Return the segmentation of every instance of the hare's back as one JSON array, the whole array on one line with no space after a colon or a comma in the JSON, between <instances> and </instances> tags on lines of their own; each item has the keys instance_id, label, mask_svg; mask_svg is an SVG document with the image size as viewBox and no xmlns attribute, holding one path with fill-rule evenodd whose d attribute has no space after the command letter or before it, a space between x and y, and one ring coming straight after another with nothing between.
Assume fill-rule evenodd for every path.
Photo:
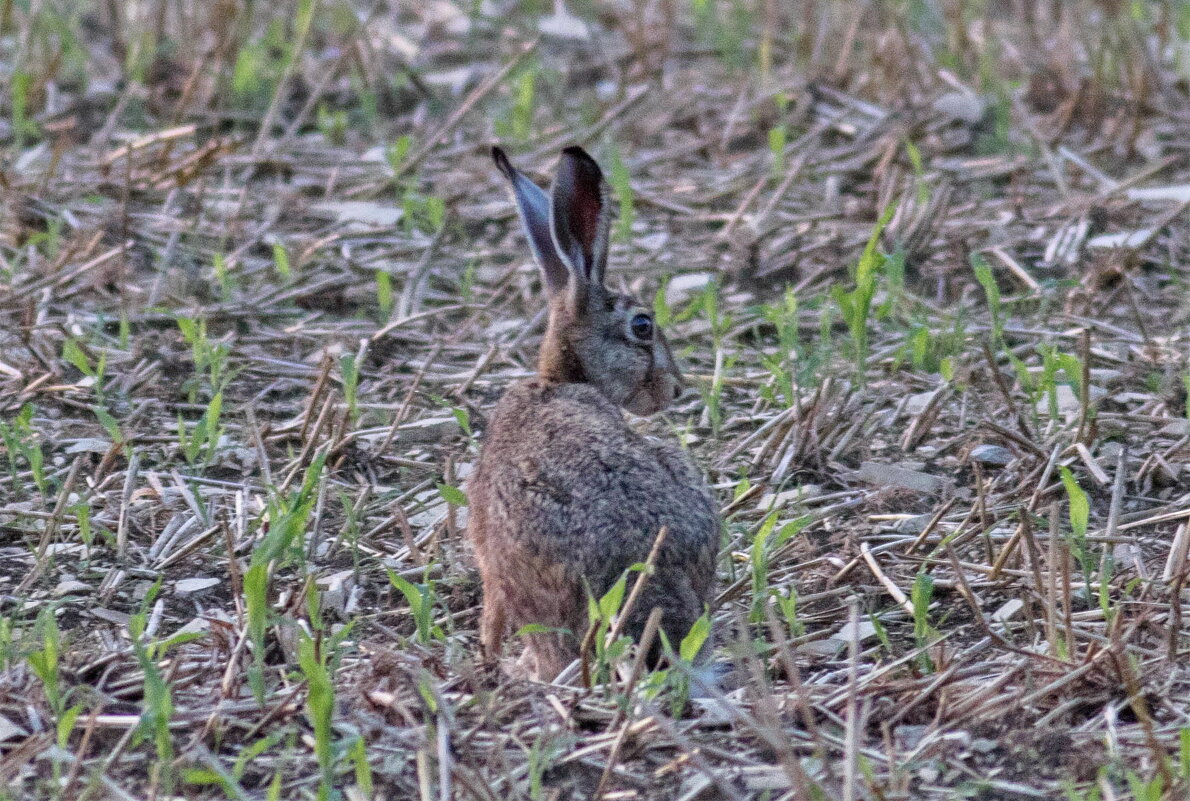
<instances>
[{"instance_id":1,"label":"hare's back","mask_svg":"<svg viewBox=\"0 0 1190 801\"><path fill-rule=\"evenodd\" d=\"M581 384L556 384L532 379L515 384L498 404L488 426L482 456L471 486L472 504L481 506L491 546L500 548L499 541L530 550L535 556L569 565L599 588L615 580L627 567L644 559L663 525L668 531L661 566L688 572L696 585L710 582L718 536L718 516L706 482L675 445L645 439L628 428L620 411L595 388Z\"/></svg>"}]
</instances>

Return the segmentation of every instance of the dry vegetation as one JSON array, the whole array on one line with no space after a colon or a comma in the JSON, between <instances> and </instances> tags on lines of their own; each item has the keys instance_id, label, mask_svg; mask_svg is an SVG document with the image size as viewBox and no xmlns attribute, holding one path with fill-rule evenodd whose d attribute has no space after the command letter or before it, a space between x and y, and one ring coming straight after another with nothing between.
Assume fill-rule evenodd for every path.
<instances>
[{"instance_id":1,"label":"dry vegetation","mask_svg":"<svg viewBox=\"0 0 1190 801\"><path fill-rule=\"evenodd\" d=\"M0 0L0 798L779 799L1184 799L1190 791L1187 349L1190 338L1190 3L1002 0L682 0L412 3ZM683 665L641 677L626 657L610 684L537 686L484 669L475 652L479 588L463 539L466 476L494 398L531 368L543 321L539 281L487 146L498 140L539 180L563 144L583 143L608 166L619 207L611 271L655 304L700 395L641 427L684 440L715 483L725 514L716 632L718 659L733 666L717 698L687 701Z\"/></svg>"}]
</instances>

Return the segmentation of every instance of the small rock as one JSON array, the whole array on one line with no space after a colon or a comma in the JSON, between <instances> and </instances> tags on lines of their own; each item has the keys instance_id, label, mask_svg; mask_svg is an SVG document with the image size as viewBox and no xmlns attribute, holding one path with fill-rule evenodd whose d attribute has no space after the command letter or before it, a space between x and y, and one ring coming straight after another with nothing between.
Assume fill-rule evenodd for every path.
<instances>
[{"instance_id":1,"label":"small rock","mask_svg":"<svg viewBox=\"0 0 1190 801\"><path fill-rule=\"evenodd\" d=\"M1179 202L1190 202L1190 184L1181 184L1152 187L1138 187L1127 190L1126 195L1129 200L1139 200L1143 201L1164 200Z\"/></svg>"},{"instance_id":2,"label":"small rock","mask_svg":"<svg viewBox=\"0 0 1190 801\"><path fill-rule=\"evenodd\" d=\"M558 4L554 13L539 20L538 26L541 33L549 37L579 41L588 41L591 37L591 33L585 21L567 11L564 6Z\"/></svg>"},{"instance_id":3,"label":"small rock","mask_svg":"<svg viewBox=\"0 0 1190 801\"><path fill-rule=\"evenodd\" d=\"M946 93L937 98L932 105L933 109L951 119L973 125L979 123L984 117L986 110L986 105L982 98L973 91L966 89Z\"/></svg>"},{"instance_id":4,"label":"small rock","mask_svg":"<svg viewBox=\"0 0 1190 801\"><path fill-rule=\"evenodd\" d=\"M54 590L54 595L60 597L68 595L77 595L90 593L93 590L91 586L83 582L76 580L64 580L57 585Z\"/></svg>"},{"instance_id":5,"label":"small rock","mask_svg":"<svg viewBox=\"0 0 1190 801\"><path fill-rule=\"evenodd\" d=\"M986 738L976 738L972 740L970 748L980 754L988 754L994 752L1000 747L998 741Z\"/></svg>"},{"instance_id":6,"label":"small rock","mask_svg":"<svg viewBox=\"0 0 1190 801\"><path fill-rule=\"evenodd\" d=\"M127 626L131 618L129 614L120 612L102 607L92 607L86 610L91 615L99 619L122 627Z\"/></svg>"},{"instance_id":7,"label":"small rock","mask_svg":"<svg viewBox=\"0 0 1190 801\"><path fill-rule=\"evenodd\" d=\"M637 237L632 241L636 248L647 253L655 253L665 247L669 241L669 234L665 231L656 232Z\"/></svg>"},{"instance_id":8,"label":"small rock","mask_svg":"<svg viewBox=\"0 0 1190 801\"><path fill-rule=\"evenodd\" d=\"M760 498L758 509L764 511L770 511L782 508L787 505L815 497L823 493L818 485L808 484L778 493L767 493Z\"/></svg>"},{"instance_id":9,"label":"small rock","mask_svg":"<svg viewBox=\"0 0 1190 801\"><path fill-rule=\"evenodd\" d=\"M1138 229L1138 230L1098 235L1089 239L1086 244L1088 248L1106 249L1129 248L1137 248L1142 246L1155 235L1153 229Z\"/></svg>"},{"instance_id":10,"label":"small rock","mask_svg":"<svg viewBox=\"0 0 1190 801\"><path fill-rule=\"evenodd\" d=\"M905 404L904 409L905 415L912 416L920 415L926 408L937 392L932 390L927 392L917 393L909 396Z\"/></svg>"},{"instance_id":11,"label":"small rock","mask_svg":"<svg viewBox=\"0 0 1190 801\"><path fill-rule=\"evenodd\" d=\"M19 737L24 737L28 735L25 729L0 714L0 742L2 742Z\"/></svg>"},{"instance_id":12,"label":"small rock","mask_svg":"<svg viewBox=\"0 0 1190 801\"><path fill-rule=\"evenodd\" d=\"M808 642L798 646L798 651L814 657L829 659L834 659L847 647L847 643L836 636L832 636L827 638Z\"/></svg>"},{"instance_id":13,"label":"small rock","mask_svg":"<svg viewBox=\"0 0 1190 801\"><path fill-rule=\"evenodd\" d=\"M192 595L214 587L221 583L221 579L209 577L195 577L176 581L174 590L177 595L184 596Z\"/></svg>"},{"instance_id":14,"label":"small rock","mask_svg":"<svg viewBox=\"0 0 1190 801\"><path fill-rule=\"evenodd\" d=\"M458 434L461 430L458 420L454 416L446 417L426 418L399 426L397 430L397 438L403 443L414 443L441 442Z\"/></svg>"},{"instance_id":15,"label":"small rock","mask_svg":"<svg viewBox=\"0 0 1190 801\"><path fill-rule=\"evenodd\" d=\"M390 204L368 201L336 201L317 204L311 207L311 212L334 219L339 223L345 224L349 230L364 231L376 228L390 228L400 221L403 210Z\"/></svg>"},{"instance_id":16,"label":"small rock","mask_svg":"<svg viewBox=\"0 0 1190 801\"><path fill-rule=\"evenodd\" d=\"M1024 605L1023 601L1018 598L1013 598L1006 602L991 614L992 621L1003 622L1009 620L1014 616L1022 609Z\"/></svg>"},{"instance_id":17,"label":"small rock","mask_svg":"<svg viewBox=\"0 0 1190 801\"><path fill-rule=\"evenodd\" d=\"M864 461L854 475L857 480L883 487L897 487L930 494L940 494L951 484L946 479L926 473L893 465Z\"/></svg>"},{"instance_id":18,"label":"small rock","mask_svg":"<svg viewBox=\"0 0 1190 801\"><path fill-rule=\"evenodd\" d=\"M860 643L877 636L877 631L875 626L869 619L858 620L853 631L850 621L842 626L833 636L847 643L851 642L854 634L858 634L858 639Z\"/></svg>"},{"instance_id":19,"label":"small rock","mask_svg":"<svg viewBox=\"0 0 1190 801\"><path fill-rule=\"evenodd\" d=\"M109 440L97 438L83 438L76 440L65 449L65 453L70 454L86 453L105 454L111 449L112 444Z\"/></svg>"},{"instance_id":20,"label":"small rock","mask_svg":"<svg viewBox=\"0 0 1190 801\"><path fill-rule=\"evenodd\" d=\"M1060 384L1055 389L1056 403L1059 414L1069 419L1079 413L1081 406L1079 398L1072 387L1066 384ZM1088 387L1088 399L1093 402L1106 395L1107 391L1100 387L1092 385ZM1036 407L1038 413L1048 415L1050 410L1048 393L1038 400ZM1127 402L1126 397L1120 397L1120 402ZM1145 395L1143 399L1147 400L1149 396Z\"/></svg>"},{"instance_id":21,"label":"small rock","mask_svg":"<svg viewBox=\"0 0 1190 801\"><path fill-rule=\"evenodd\" d=\"M907 724L897 726L894 730L893 734L895 742L899 748L906 750L910 750L919 745L929 731L930 726L922 724Z\"/></svg>"},{"instance_id":22,"label":"small rock","mask_svg":"<svg viewBox=\"0 0 1190 801\"><path fill-rule=\"evenodd\" d=\"M1007 448L1001 446L989 444L982 444L972 449L970 456L971 460L983 465L1000 467L1008 465L1015 458L1013 453Z\"/></svg>"},{"instance_id":23,"label":"small rock","mask_svg":"<svg viewBox=\"0 0 1190 801\"><path fill-rule=\"evenodd\" d=\"M1132 543L1114 543L1112 551L1112 555L1113 559L1118 565L1133 564L1141 555L1140 551L1138 546Z\"/></svg>"},{"instance_id":24,"label":"small rock","mask_svg":"<svg viewBox=\"0 0 1190 801\"><path fill-rule=\"evenodd\" d=\"M923 514L900 519L894 524L893 528L897 533L907 535L917 535L924 531L926 526L932 517L932 514Z\"/></svg>"},{"instance_id":25,"label":"small rock","mask_svg":"<svg viewBox=\"0 0 1190 801\"><path fill-rule=\"evenodd\" d=\"M735 713L723 702L715 698L698 697L690 700L691 705L699 712L698 717L699 725L703 727L723 727L728 726L739 718L739 712Z\"/></svg>"},{"instance_id":26,"label":"small rock","mask_svg":"<svg viewBox=\"0 0 1190 801\"><path fill-rule=\"evenodd\" d=\"M1190 433L1190 420L1184 419L1174 419L1162 427L1157 433L1161 435L1175 437L1185 436Z\"/></svg>"},{"instance_id":27,"label":"small rock","mask_svg":"<svg viewBox=\"0 0 1190 801\"><path fill-rule=\"evenodd\" d=\"M668 305L674 305L690 297L706 287L713 279L713 273L693 273L676 275L668 283L665 290L665 300Z\"/></svg>"},{"instance_id":28,"label":"small rock","mask_svg":"<svg viewBox=\"0 0 1190 801\"><path fill-rule=\"evenodd\" d=\"M347 569L317 579L316 586L323 591L322 602L329 609L333 609L340 614L344 614L354 583L354 570Z\"/></svg>"},{"instance_id":29,"label":"small rock","mask_svg":"<svg viewBox=\"0 0 1190 801\"><path fill-rule=\"evenodd\" d=\"M203 618L194 618L186 624L178 629L172 636L196 634L209 632L210 628L210 622Z\"/></svg>"}]
</instances>

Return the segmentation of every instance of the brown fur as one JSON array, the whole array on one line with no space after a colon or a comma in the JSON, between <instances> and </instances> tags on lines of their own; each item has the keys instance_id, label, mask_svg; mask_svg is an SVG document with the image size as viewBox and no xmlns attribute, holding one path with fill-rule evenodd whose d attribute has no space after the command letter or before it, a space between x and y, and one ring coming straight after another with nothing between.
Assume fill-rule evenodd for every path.
<instances>
[{"instance_id":1,"label":"brown fur","mask_svg":"<svg viewBox=\"0 0 1190 801\"><path fill-rule=\"evenodd\" d=\"M661 527L669 529L655 569L624 630L638 637L653 606L663 609L662 628L675 648L710 600L720 525L714 500L703 478L676 444L643 437L626 425L620 406L648 414L668 406L682 384L667 343L658 330L647 344L633 339L629 322L645 310L631 298L606 291L601 282L602 264L566 265L584 286L561 291L555 275L549 321L536 376L509 387L489 419L479 463L468 485L471 515L468 527L484 585L481 643L488 658L498 657L504 636L534 622L558 631L525 635L528 667L540 679L550 680L577 655L578 642L587 626L587 596L601 597L630 566L645 560ZM596 167L597 186L580 186L577 203L607 195ZM574 252L599 255L599 243L579 242ZM553 202L568 203L569 194L560 195L556 183ZM577 219L589 222L592 209L579 209ZM606 206L595 209L606 226ZM525 218L527 227L541 223L531 215ZM506 176L521 178L509 165Z\"/></svg>"}]
</instances>

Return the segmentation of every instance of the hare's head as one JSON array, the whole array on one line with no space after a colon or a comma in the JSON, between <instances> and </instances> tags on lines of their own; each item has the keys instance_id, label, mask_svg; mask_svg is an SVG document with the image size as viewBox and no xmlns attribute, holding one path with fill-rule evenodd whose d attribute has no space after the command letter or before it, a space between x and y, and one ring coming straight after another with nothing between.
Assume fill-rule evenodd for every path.
<instances>
[{"instance_id":1,"label":"hare's head","mask_svg":"<svg viewBox=\"0 0 1190 801\"><path fill-rule=\"evenodd\" d=\"M665 409L683 391L682 379L667 342L655 323L651 310L629 295L613 292L604 285L610 218L608 190L599 166L581 147L564 149L550 196L511 164L502 150L495 146L491 152L498 168L510 180L522 223L543 276L550 303L549 322L538 363L539 374L553 381L590 383L615 403L641 416Z\"/></svg>"}]
</instances>

